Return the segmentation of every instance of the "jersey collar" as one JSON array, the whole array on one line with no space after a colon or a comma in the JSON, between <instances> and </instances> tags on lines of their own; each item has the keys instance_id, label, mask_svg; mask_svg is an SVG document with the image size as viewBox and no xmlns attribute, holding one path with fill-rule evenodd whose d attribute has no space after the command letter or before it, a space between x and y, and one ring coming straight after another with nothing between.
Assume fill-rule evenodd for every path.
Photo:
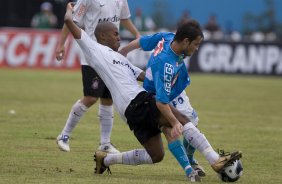
<instances>
[{"instance_id":1,"label":"jersey collar","mask_svg":"<svg viewBox=\"0 0 282 184\"><path fill-rule=\"evenodd\" d=\"M172 56L173 54L176 59L177 66L178 64L182 64L183 62L184 54L179 54L181 55L176 54L172 48L171 49L171 45L173 41L172 39L169 44L170 52L171 50Z\"/></svg>"}]
</instances>

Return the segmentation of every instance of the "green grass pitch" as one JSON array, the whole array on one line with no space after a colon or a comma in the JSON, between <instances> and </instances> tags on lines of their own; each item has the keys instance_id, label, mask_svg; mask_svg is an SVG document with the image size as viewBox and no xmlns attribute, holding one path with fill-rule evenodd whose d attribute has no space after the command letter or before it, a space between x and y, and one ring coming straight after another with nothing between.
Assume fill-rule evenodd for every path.
<instances>
[{"instance_id":1,"label":"green grass pitch","mask_svg":"<svg viewBox=\"0 0 282 184\"><path fill-rule=\"evenodd\" d=\"M166 155L162 162L154 165L132 166L115 165L111 167L112 175L93 175L93 152L98 147L99 137L99 127L97 115L97 105L93 106L85 115L72 134L71 142L71 152L65 153L58 150L55 140L65 124L66 119L73 103L82 96L81 76L79 71L68 71L60 70L56 71L16 69L0 69L0 183L51 183L61 184L69 183L130 184L176 184L187 183L184 173L167 149L166 141L164 140ZM188 95L193 106L197 111L200 119L199 128L207 137L214 149L220 148L228 151L241 150L243 154L242 162L244 169L244 174L237 183L254 184L266 184L282 183L282 77L269 77L226 75L216 75L191 73L191 86L187 88ZM124 151L141 147L120 117L115 113L115 120L112 136L112 141L120 151ZM203 178L203 183L221 183L202 155L197 152L196 157L206 170L207 176Z\"/></svg>"}]
</instances>

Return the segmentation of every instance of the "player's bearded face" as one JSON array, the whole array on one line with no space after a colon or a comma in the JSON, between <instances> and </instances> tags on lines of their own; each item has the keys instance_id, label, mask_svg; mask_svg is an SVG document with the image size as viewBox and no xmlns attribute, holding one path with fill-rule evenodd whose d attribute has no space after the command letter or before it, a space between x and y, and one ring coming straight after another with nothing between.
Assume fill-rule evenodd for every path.
<instances>
[{"instance_id":1,"label":"player's bearded face","mask_svg":"<svg viewBox=\"0 0 282 184\"><path fill-rule=\"evenodd\" d=\"M202 40L202 37L198 36L196 39L191 42L188 42L186 48L184 50L184 54L185 56L189 56L193 55L193 53L197 51L199 47Z\"/></svg>"}]
</instances>

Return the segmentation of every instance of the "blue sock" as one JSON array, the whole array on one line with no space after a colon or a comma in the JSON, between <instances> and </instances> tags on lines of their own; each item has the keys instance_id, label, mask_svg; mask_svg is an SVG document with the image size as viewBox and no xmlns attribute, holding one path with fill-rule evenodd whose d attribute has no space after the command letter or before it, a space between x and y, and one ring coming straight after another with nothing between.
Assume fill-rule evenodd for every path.
<instances>
[{"instance_id":1,"label":"blue sock","mask_svg":"<svg viewBox=\"0 0 282 184\"><path fill-rule=\"evenodd\" d=\"M181 166L185 171L186 175L188 176L193 170L189 162L189 160L187 156L184 148L180 140L176 140L168 144L168 147L170 151L177 160Z\"/></svg>"},{"instance_id":2,"label":"blue sock","mask_svg":"<svg viewBox=\"0 0 282 184\"><path fill-rule=\"evenodd\" d=\"M183 140L183 144L187 154L189 161L191 165L195 164L197 162L194 158L194 154L196 150L196 148L195 148L190 144L188 142L184 137Z\"/></svg>"}]
</instances>

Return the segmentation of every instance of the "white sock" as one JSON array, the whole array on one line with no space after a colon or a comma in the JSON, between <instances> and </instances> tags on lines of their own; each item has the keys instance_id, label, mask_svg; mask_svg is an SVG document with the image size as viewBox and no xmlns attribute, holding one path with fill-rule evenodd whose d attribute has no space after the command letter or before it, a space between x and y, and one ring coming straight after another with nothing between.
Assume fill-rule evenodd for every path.
<instances>
[{"instance_id":1,"label":"white sock","mask_svg":"<svg viewBox=\"0 0 282 184\"><path fill-rule=\"evenodd\" d=\"M113 125L113 107L111 106L107 106L99 104L99 112L100 130L100 143L103 144L108 143L110 142L110 138Z\"/></svg>"},{"instance_id":2,"label":"white sock","mask_svg":"<svg viewBox=\"0 0 282 184\"><path fill-rule=\"evenodd\" d=\"M104 160L104 164L107 166L109 166L115 164L133 165L148 164L153 164L152 160L150 156L146 151L145 149L135 149L135 150L114 154L107 154L107 155Z\"/></svg>"},{"instance_id":3,"label":"white sock","mask_svg":"<svg viewBox=\"0 0 282 184\"><path fill-rule=\"evenodd\" d=\"M61 134L70 136L70 135L72 131L75 127L83 115L87 110L88 108L78 100L73 106L70 112L69 116L67 120L64 128L61 133Z\"/></svg>"},{"instance_id":4,"label":"white sock","mask_svg":"<svg viewBox=\"0 0 282 184\"><path fill-rule=\"evenodd\" d=\"M213 165L219 158L219 157L218 153L215 152L206 138L190 121L189 123L185 124L183 130L183 135L188 142L189 143L194 147L199 150L199 152L203 154L210 164L211 165Z\"/></svg>"}]
</instances>

